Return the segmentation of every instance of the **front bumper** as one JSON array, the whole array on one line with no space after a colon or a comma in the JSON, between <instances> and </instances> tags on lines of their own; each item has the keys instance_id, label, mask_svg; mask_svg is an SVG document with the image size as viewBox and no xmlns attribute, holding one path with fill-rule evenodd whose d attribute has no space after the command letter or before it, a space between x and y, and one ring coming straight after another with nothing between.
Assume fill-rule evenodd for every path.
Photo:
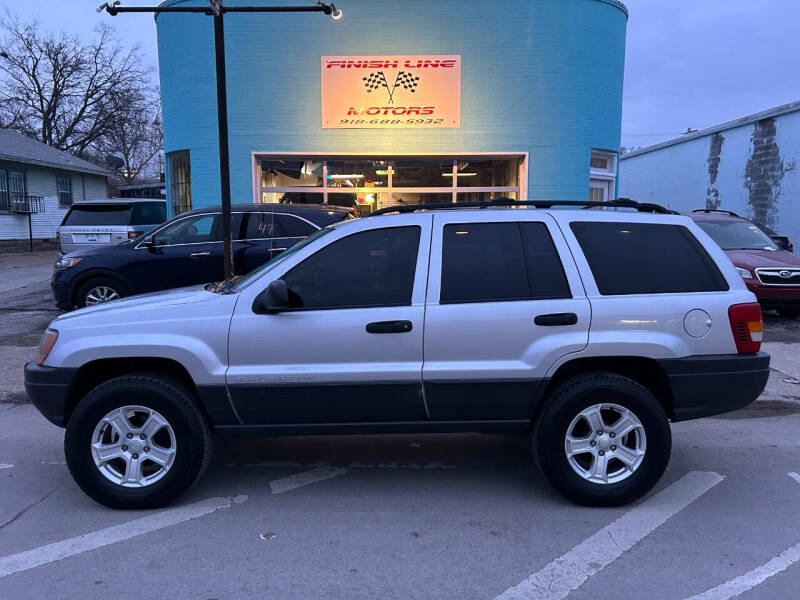
<instances>
[{"instance_id":1,"label":"front bumper","mask_svg":"<svg viewBox=\"0 0 800 600\"><path fill-rule=\"evenodd\" d=\"M64 281L63 272L55 269L51 281L51 289L56 305L59 309L66 310L72 309L72 304L70 300L69 287L68 283Z\"/></svg>"},{"instance_id":2,"label":"front bumper","mask_svg":"<svg viewBox=\"0 0 800 600\"><path fill-rule=\"evenodd\" d=\"M51 422L61 427L66 426L70 405L70 388L77 370L36 365L33 361L27 362L24 369L25 377L25 389L34 406Z\"/></svg>"},{"instance_id":3,"label":"front bumper","mask_svg":"<svg viewBox=\"0 0 800 600\"><path fill-rule=\"evenodd\" d=\"M673 402L673 421L680 421L698 418L737 410L751 404L765 388L769 375L770 356L762 352L756 354L734 354L697 356L675 359L663 359L659 361L665 372L670 383Z\"/></svg>"},{"instance_id":4,"label":"front bumper","mask_svg":"<svg viewBox=\"0 0 800 600\"><path fill-rule=\"evenodd\" d=\"M764 309L784 308L793 307L800 307L800 288L795 286L769 286L760 284L757 280L746 280L746 284L749 290L755 294L758 301Z\"/></svg>"}]
</instances>

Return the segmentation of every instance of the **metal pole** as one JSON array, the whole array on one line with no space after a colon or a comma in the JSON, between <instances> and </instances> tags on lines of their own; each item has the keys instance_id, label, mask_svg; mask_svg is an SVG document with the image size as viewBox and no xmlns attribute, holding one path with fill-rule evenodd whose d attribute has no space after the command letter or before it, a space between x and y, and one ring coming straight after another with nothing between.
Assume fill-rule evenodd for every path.
<instances>
[{"instance_id":1,"label":"metal pole","mask_svg":"<svg viewBox=\"0 0 800 600\"><path fill-rule=\"evenodd\" d=\"M228 135L225 56L223 10L217 10L213 16L216 66L217 100L218 125L221 196L222 232L223 243L224 277L227 281L234 276L234 268L232 250L232 238L231 229L232 225Z\"/></svg>"},{"instance_id":2,"label":"metal pole","mask_svg":"<svg viewBox=\"0 0 800 600\"><path fill-rule=\"evenodd\" d=\"M29 242L30 252L33 253L33 246L32 225L32 216L30 212L28 212L29 230Z\"/></svg>"},{"instance_id":3,"label":"metal pole","mask_svg":"<svg viewBox=\"0 0 800 600\"><path fill-rule=\"evenodd\" d=\"M220 169L224 278L229 280L234 274L234 268L232 250L231 201L227 109L225 59L223 16L225 12L250 13L269 13L320 12L331 16L336 20L341 19L342 11L337 9L333 3L326 4L319 0L312 6L247 6L223 7L223 0L209 0L210 6L151 6L121 7L119 0L113 0L99 5L97 12L105 10L112 16L122 13L201 13L213 16L216 66L218 127Z\"/></svg>"}]
</instances>

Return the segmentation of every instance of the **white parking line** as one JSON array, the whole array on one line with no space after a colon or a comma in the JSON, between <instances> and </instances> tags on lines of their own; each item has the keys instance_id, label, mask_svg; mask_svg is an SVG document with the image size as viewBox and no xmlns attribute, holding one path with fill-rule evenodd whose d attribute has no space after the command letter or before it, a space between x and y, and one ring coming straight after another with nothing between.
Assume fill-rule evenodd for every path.
<instances>
[{"instance_id":1,"label":"white parking line","mask_svg":"<svg viewBox=\"0 0 800 600\"><path fill-rule=\"evenodd\" d=\"M565 598L592 576L611 563L671 517L723 480L716 472L691 472L654 496L632 509L520 583L499 595L496 600L559 600Z\"/></svg>"},{"instance_id":2,"label":"white parking line","mask_svg":"<svg viewBox=\"0 0 800 600\"><path fill-rule=\"evenodd\" d=\"M245 501L246 496L238 496L234 498L217 497L152 514L117 525L15 554L0 558L0 578L56 561L167 527L212 513L220 509L227 509L235 502Z\"/></svg>"},{"instance_id":3,"label":"white parking line","mask_svg":"<svg viewBox=\"0 0 800 600\"><path fill-rule=\"evenodd\" d=\"M5 463L0 463L0 470L5 469L13 468L14 465L13 464Z\"/></svg>"},{"instance_id":4,"label":"white parking line","mask_svg":"<svg viewBox=\"0 0 800 600\"><path fill-rule=\"evenodd\" d=\"M328 479L349 472L346 468L327 466L321 466L316 468L289 476L274 480L269 483L272 494L279 494L307 485Z\"/></svg>"},{"instance_id":5,"label":"white parking line","mask_svg":"<svg viewBox=\"0 0 800 600\"><path fill-rule=\"evenodd\" d=\"M797 543L766 563L746 573L695 596L692 596L686 600L727 600L741 594L762 583L767 579L783 571L800 560L800 543Z\"/></svg>"},{"instance_id":6,"label":"white parking line","mask_svg":"<svg viewBox=\"0 0 800 600\"><path fill-rule=\"evenodd\" d=\"M791 472L787 474L793 479L799 483L800 483L800 474L799 474L795 472Z\"/></svg>"}]
</instances>

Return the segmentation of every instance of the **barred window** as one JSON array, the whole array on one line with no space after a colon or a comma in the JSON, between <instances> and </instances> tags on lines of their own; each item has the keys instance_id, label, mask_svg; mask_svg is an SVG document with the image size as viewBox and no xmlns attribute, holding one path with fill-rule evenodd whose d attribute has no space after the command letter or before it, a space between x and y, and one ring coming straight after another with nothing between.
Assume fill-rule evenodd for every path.
<instances>
[{"instance_id":1,"label":"barred window","mask_svg":"<svg viewBox=\"0 0 800 600\"><path fill-rule=\"evenodd\" d=\"M56 176L56 183L59 206L62 207L69 207L72 203L72 193L71 178L64 176Z\"/></svg>"},{"instance_id":2,"label":"barred window","mask_svg":"<svg viewBox=\"0 0 800 600\"><path fill-rule=\"evenodd\" d=\"M169 154L169 191L171 207L171 215L175 216L192 209L191 179L191 167L189 151L174 152Z\"/></svg>"}]
</instances>

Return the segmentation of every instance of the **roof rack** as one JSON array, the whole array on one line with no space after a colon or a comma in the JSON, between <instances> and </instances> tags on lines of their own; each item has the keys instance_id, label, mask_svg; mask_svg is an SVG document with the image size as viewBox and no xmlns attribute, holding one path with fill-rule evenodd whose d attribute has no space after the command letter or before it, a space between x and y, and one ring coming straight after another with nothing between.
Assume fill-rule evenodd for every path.
<instances>
[{"instance_id":1,"label":"roof rack","mask_svg":"<svg viewBox=\"0 0 800 600\"><path fill-rule=\"evenodd\" d=\"M738 214L732 211L721 209L716 209L704 208L702 209L695 209L690 212L695 213L719 213L726 214L730 216L742 218Z\"/></svg>"},{"instance_id":2,"label":"roof rack","mask_svg":"<svg viewBox=\"0 0 800 600\"><path fill-rule=\"evenodd\" d=\"M558 206L573 207L585 209L604 208L631 208L641 212L664 214L679 214L674 211L654 203L640 203L627 198L622 198L605 202L561 200L544 201L517 201L512 199L505 198L488 201L478 202L442 203L396 205L380 209L364 216L369 217L395 213L408 213L420 211L441 210L456 210L466 208L491 208L509 206L525 206L534 208L547 209Z\"/></svg>"}]
</instances>

